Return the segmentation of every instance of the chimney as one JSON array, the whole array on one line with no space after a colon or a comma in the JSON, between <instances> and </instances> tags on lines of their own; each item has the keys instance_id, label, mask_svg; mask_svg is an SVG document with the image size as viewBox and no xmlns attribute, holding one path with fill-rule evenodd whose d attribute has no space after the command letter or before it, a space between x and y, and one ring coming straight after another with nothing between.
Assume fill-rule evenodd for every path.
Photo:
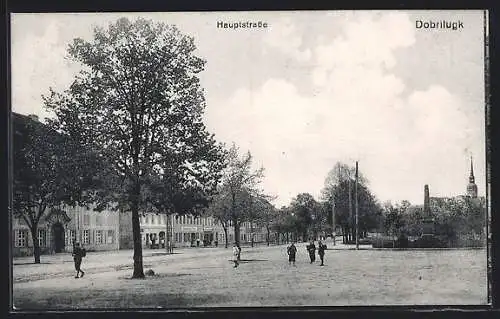
<instances>
[{"instance_id":1,"label":"chimney","mask_svg":"<svg viewBox=\"0 0 500 319\"><path fill-rule=\"evenodd\" d=\"M429 191L429 186L426 184L424 187L424 215L426 216L430 216L430 208Z\"/></svg>"},{"instance_id":2,"label":"chimney","mask_svg":"<svg viewBox=\"0 0 500 319\"><path fill-rule=\"evenodd\" d=\"M32 121L39 122L39 118L38 115L33 114L29 114L31 115L28 115L28 119L29 117Z\"/></svg>"}]
</instances>

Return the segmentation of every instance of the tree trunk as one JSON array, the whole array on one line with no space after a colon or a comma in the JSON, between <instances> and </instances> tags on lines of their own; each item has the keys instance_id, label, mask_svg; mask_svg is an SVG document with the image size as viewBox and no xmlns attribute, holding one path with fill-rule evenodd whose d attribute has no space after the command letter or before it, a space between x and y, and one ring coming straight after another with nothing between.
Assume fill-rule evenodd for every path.
<instances>
[{"instance_id":1,"label":"tree trunk","mask_svg":"<svg viewBox=\"0 0 500 319\"><path fill-rule=\"evenodd\" d=\"M266 227L267 234L266 238L267 244L267 246L270 246L270 231L268 227Z\"/></svg>"},{"instance_id":2,"label":"tree trunk","mask_svg":"<svg viewBox=\"0 0 500 319\"><path fill-rule=\"evenodd\" d=\"M240 244L240 225L236 222L234 222L234 227L235 243L239 246Z\"/></svg>"},{"instance_id":3,"label":"tree trunk","mask_svg":"<svg viewBox=\"0 0 500 319\"><path fill-rule=\"evenodd\" d=\"M228 232L227 227L223 227L225 235L225 247L227 250L228 246Z\"/></svg>"},{"instance_id":4,"label":"tree trunk","mask_svg":"<svg viewBox=\"0 0 500 319\"><path fill-rule=\"evenodd\" d=\"M145 277L143 269L142 243L140 229L139 210L140 188L140 184L136 183L133 188L131 196L132 225L133 234L134 250L134 258L133 256L134 263L134 267L133 274L132 278L143 278Z\"/></svg>"},{"instance_id":5,"label":"tree trunk","mask_svg":"<svg viewBox=\"0 0 500 319\"><path fill-rule=\"evenodd\" d=\"M39 244L37 231L38 229L36 224L34 224L30 229L33 241L34 253L34 259L35 264L40 264L40 249Z\"/></svg>"},{"instance_id":6,"label":"tree trunk","mask_svg":"<svg viewBox=\"0 0 500 319\"><path fill-rule=\"evenodd\" d=\"M251 239L251 246L253 249L254 245L253 230L253 222L250 222L251 230L251 235L250 233Z\"/></svg>"}]
</instances>

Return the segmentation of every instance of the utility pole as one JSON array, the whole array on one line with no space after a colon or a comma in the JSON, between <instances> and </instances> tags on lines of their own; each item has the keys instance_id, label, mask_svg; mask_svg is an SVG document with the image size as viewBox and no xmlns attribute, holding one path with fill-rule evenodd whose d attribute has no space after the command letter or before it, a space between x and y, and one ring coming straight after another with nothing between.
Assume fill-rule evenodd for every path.
<instances>
[{"instance_id":1,"label":"utility pole","mask_svg":"<svg viewBox=\"0 0 500 319\"><path fill-rule=\"evenodd\" d=\"M355 221L356 225L355 231L356 239L356 248L358 251L359 247L359 218L358 205L359 207L358 198L358 161L356 161L355 181L355 213L356 217Z\"/></svg>"},{"instance_id":2,"label":"utility pole","mask_svg":"<svg viewBox=\"0 0 500 319\"><path fill-rule=\"evenodd\" d=\"M348 172L348 193L349 215L349 223L350 227L348 234L347 233L348 237L347 240L351 239L352 241L352 222L353 218L352 209L352 199L351 188L352 190L351 183L351 178L349 170ZM349 236L349 231L350 233L351 236Z\"/></svg>"},{"instance_id":3,"label":"utility pole","mask_svg":"<svg viewBox=\"0 0 500 319\"><path fill-rule=\"evenodd\" d=\"M168 239L169 235L168 236L169 228L169 221L168 219L169 215L167 214L166 213L165 218L166 230L164 238L164 242L167 254L168 253L170 253L169 248L169 243Z\"/></svg>"},{"instance_id":4,"label":"utility pole","mask_svg":"<svg viewBox=\"0 0 500 319\"><path fill-rule=\"evenodd\" d=\"M333 196L332 213L332 230L333 244L335 247L336 243L336 236L335 219L335 207L336 203L334 198Z\"/></svg>"}]
</instances>

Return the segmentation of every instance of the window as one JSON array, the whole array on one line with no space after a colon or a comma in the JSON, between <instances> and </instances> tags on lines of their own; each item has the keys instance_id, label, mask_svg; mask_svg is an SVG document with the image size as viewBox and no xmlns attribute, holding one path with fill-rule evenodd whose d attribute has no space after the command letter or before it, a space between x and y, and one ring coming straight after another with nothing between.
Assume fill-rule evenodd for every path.
<instances>
[{"instance_id":1,"label":"window","mask_svg":"<svg viewBox=\"0 0 500 319\"><path fill-rule=\"evenodd\" d=\"M103 216L99 215L96 215L96 226L102 226L103 224Z\"/></svg>"},{"instance_id":2,"label":"window","mask_svg":"<svg viewBox=\"0 0 500 319\"><path fill-rule=\"evenodd\" d=\"M187 242L191 241L189 239L189 234L188 233L184 233L184 240L182 241Z\"/></svg>"},{"instance_id":3,"label":"window","mask_svg":"<svg viewBox=\"0 0 500 319\"><path fill-rule=\"evenodd\" d=\"M83 230L83 244L90 244L90 230L86 229L87 230Z\"/></svg>"},{"instance_id":4,"label":"window","mask_svg":"<svg viewBox=\"0 0 500 319\"><path fill-rule=\"evenodd\" d=\"M90 225L90 216L87 214L86 213L83 217L83 225L87 226Z\"/></svg>"},{"instance_id":5,"label":"window","mask_svg":"<svg viewBox=\"0 0 500 319\"><path fill-rule=\"evenodd\" d=\"M106 243L111 244L115 243L114 242L114 231L112 230L108 230L107 234L107 238Z\"/></svg>"},{"instance_id":6,"label":"window","mask_svg":"<svg viewBox=\"0 0 500 319\"><path fill-rule=\"evenodd\" d=\"M98 244L103 244L103 234L102 230L96 230L95 233L95 243Z\"/></svg>"},{"instance_id":7,"label":"window","mask_svg":"<svg viewBox=\"0 0 500 319\"><path fill-rule=\"evenodd\" d=\"M15 242L15 246L18 247L26 247L27 245L27 231L25 230L16 230L15 233L16 238Z\"/></svg>"},{"instance_id":8,"label":"window","mask_svg":"<svg viewBox=\"0 0 500 319\"><path fill-rule=\"evenodd\" d=\"M74 230L68 230L68 234L69 235L65 236L66 244L66 246L72 246L76 239L76 234Z\"/></svg>"},{"instance_id":9,"label":"window","mask_svg":"<svg viewBox=\"0 0 500 319\"><path fill-rule=\"evenodd\" d=\"M38 239L39 247L45 247L46 245L46 230L44 229L38 229Z\"/></svg>"}]
</instances>

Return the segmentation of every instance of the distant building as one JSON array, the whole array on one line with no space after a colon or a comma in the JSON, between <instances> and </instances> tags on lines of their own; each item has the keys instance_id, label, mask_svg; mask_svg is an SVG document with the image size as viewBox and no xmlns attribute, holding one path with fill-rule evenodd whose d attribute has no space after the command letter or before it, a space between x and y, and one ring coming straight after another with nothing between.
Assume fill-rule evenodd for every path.
<instances>
[{"instance_id":1,"label":"distant building","mask_svg":"<svg viewBox=\"0 0 500 319\"><path fill-rule=\"evenodd\" d=\"M146 214L140 218L141 228L141 232L143 247L150 247L153 241L163 247L167 242L167 219L171 236L172 245L175 247L182 247L199 246L203 246L204 242L209 246L214 246L216 240L220 246L225 243L225 235L223 227L216 219L211 216L194 217L193 215L170 215L170 216L151 214ZM245 243L251 242L252 238L251 232L253 227L254 242L264 242L266 239L266 233L264 228L254 225L252 228L249 222L243 222L240 228L240 242ZM228 233L228 243L234 242L234 227L229 222Z\"/></svg>"}]
</instances>

